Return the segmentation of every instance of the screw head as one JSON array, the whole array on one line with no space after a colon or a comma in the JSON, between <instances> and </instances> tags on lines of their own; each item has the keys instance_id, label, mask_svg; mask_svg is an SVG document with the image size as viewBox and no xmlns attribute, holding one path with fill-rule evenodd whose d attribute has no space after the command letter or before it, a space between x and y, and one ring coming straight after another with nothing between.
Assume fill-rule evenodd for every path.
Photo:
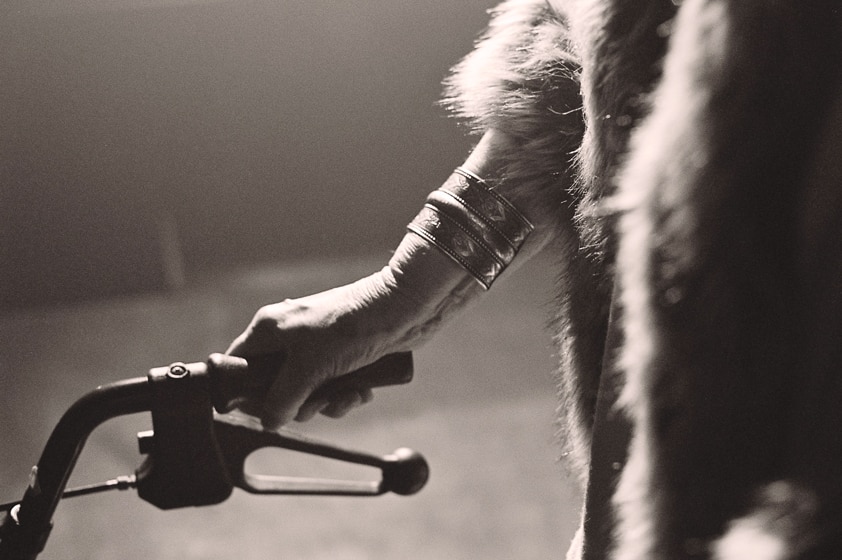
<instances>
[{"instance_id":1,"label":"screw head","mask_svg":"<svg viewBox=\"0 0 842 560\"><path fill-rule=\"evenodd\" d=\"M177 379L185 377L189 372L189 370L185 364L180 362L178 362L169 366L169 368L167 372L167 376L171 378Z\"/></svg>"}]
</instances>

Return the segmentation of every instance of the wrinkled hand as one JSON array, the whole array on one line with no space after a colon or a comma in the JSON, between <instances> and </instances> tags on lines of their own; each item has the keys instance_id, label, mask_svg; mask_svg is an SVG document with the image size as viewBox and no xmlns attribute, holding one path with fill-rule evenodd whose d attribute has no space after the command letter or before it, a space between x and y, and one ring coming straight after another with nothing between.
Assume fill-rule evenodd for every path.
<instances>
[{"instance_id":1,"label":"wrinkled hand","mask_svg":"<svg viewBox=\"0 0 842 560\"><path fill-rule=\"evenodd\" d=\"M246 329L230 346L227 352L261 364L264 381L251 384L264 389L250 392L241 409L259 417L267 429L274 429L293 420L306 421L319 412L332 417L341 417L353 408L371 400L373 394L368 389L346 391L328 401L308 401L308 397L325 382L368 365L388 354L410 350L429 339L446 320L484 292L477 281L451 259L416 236L407 233L387 266L377 273L351 284L302 298L289 300L261 308Z\"/></svg>"},{"instance_id":2,"label":"wrinkled hand","mask_svg":"<svg viewBox=\"0 0 842 560\"><path fill-rule=\"evenodd\" d=\"M306 421L318 413L337 418L354 408L371 400L373 395L370 389L347 390L330 400L307 400L313 391L329 380L362 367L391 352L402 350L403 332L397 317L411 315L411 300L398 295L393 277L387 268L358 282L302 298L287 300L261 308L255 315L248 327L232 344L227 352L261 364L259 375L269 378L251 385L264 385L264 390L247 395L242 410L260 417L266 429L274 429L293 420Z\"/></svg>"}]
</instances>

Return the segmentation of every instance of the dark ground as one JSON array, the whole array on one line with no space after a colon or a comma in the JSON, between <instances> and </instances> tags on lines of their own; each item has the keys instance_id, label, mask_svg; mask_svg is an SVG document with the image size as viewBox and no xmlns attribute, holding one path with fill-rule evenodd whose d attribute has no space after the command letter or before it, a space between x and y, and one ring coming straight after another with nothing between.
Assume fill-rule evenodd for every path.
<instances>
[{"instance_id":1,"label":"dark ground","mask_svg":"<svg viewBox=\"0 0 842 560\"><path fill-rule=\"evenodd\" d=\"M222 505L162 512L139 499L132 491L77 498L60 503L53 534L42 559L252 559L277 558L346 560L369 559L562 559L576 523L579 504L573 481L558 462L553 423L555 400L551 372L555 358L543 327L548 315L550 272L537 263L495 286L486 299L415 354L416 378L408 388L380 390L374 402L340 421L321 418L295 428L351 447L382 454L404 445L422 451L432 466L431 482L414 497L345 498L257 497L238 491ZM330 262L305 262L245 271L234 276L201 280L177 295L157 295L11 314L0 318L0 502L18 498L53 423L76 398L101 383L145 374L149 368L177 361L202 361L210 352L223 350L260 305L326 288L377 269L385 257ZM134 432L151 428L147 414L111 421L92 434L70 485L90 483L132 472L139 464ZM301 462L282 453L265 451L253 459L254 466L281 474Z\"/></svg>"}]
</instances>

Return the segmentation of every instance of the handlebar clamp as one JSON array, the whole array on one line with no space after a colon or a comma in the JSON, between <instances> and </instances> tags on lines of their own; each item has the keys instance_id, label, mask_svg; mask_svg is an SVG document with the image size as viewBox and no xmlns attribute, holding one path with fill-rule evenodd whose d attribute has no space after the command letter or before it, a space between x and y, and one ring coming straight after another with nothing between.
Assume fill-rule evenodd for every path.
<instances>
[{"instance_id":1,"label":"handlebar clamp","mask_svg":"<svg viewBox=\"0 0 842 560\"><path fill-rule=\"evenodd\" d=\"M207 364L199 362L190 364L178 362L166 367L153 368L149 373L148 380L152 392L151 407L153 431L138 434L140 451L148 455L136 472L138 494L144 500L162 509L216 504L226 500L233 492L233 485L224 467L223 456L214 433L210 381Z\"/></svg>"}]
</instances>

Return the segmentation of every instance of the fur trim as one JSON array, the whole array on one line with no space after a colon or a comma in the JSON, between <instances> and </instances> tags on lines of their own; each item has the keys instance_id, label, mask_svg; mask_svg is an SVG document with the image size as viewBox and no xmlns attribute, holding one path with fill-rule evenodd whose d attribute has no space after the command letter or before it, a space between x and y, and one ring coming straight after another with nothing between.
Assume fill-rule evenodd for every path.
<instances>
[{"instance_id":1,"label":"fur trim","mask_svg":"<svg viewBox=\"0 0 842 560\"><path fill-rule=\"evenodd\" d=\"M586 131L577 159L577 195L581 200L577 221L584 249L596 260L609 261L613 260L614 246L611 242L613 223L605 218L603 204L605 197L614 193L616 172L626 154L630 134L649 110L649 95L660 74L660 62L665 50L667 24L675 14L675 5L665 1L645 1L602 0L585 2L571 1L571 27L582 64L581 79Z\"/></svg>"},{"instance_id":2,"label":"fur trim","mask_svg":"<svg viewBox=\"0 0 842 560\"><path fill-rule=\"evenodd\" d=\"M514 140L515 147L505 157L503 176L495 179L517 181L519 188L512 201L516 206L519 197L548 199L547 217L555 220L561 230L569 229L571 207L575 204L567 192L571 181L570 161L581 140L584 129L579 92L578 67L574 57L566 21L551 10L545 0L507 0L494 10L488 29L478 41L475 49L456 66L445 82L444 104L456 116L464 120L475 133L497 128Z\"/></svg>"},{"instance_id":3,"label":"fur trim","mask_svg":"<svg viewBox=\"0 0 842 560\"><path fill-rule=\"evenodd\" d=\"M721 560L756 560L813 560L842 556L842 505L842 441L836 430L842 423L842 385L838 381L842 333L842 188L842 158L837 157L842 133L842 0L684 0L568 0L570 10L554 12L545 0L506 0L494 11L490 27L447 82L447 104L476 131L499 128L516 139L500 181L517 181L521 197L545 197L562 239L558 339L562 354L562 415L572 432L567 445L586 464L603 358L613 281L606 269L616 256L624 340L620 365L626 381L620 401L634 428L628 458L614 501L619 516L614 560L698 560L718 554ZM815 496L815 509L797 510L799 496ZM800 480L798 486L767 486L772 480ZM767 488L752 514L753 490ZM811 527L809 540L799 539L795 527ZM606 216L617 211L617 230Z\"/></svg>"},{"instance_id":4,"label":"fur trim","mask_svg":"<svg viewBox=\"0 0 842 560\"><path fill-rule=\"evenodd\" d=\"M445 103L455 115L468 120L475 130L499 129L516 138L530 141L539 138L552 145L556 156L554 166L564 165L565 153L557 150L570 145L567 136L573 136L577 145L582 128L578 75L579 66L574 54L567 23L563 17L551 9L545 0L507 0L494 9L489 27L479 40L474 50L454 68L453 74L445 81Z\"/></svg>"},{"instance_id":5,"label":"fur trim","mask_svg":"<svg viewBox=\"0 0 842 560\"><path fill-rule=\"evenodd\" d=\"M821 388L838 404L839 392L827 380L826 361L811 345L800 347L804 331L835 326L830 319L822 326L820 307L804 309L814 299L797 266L811 251L797 245L806 163L815 150L818 126L826 112L840 58L837 2L814 2L746 0L687 0L680 9L662 80L652 100L652 114L634 135L629 162L620 176L619 202L629 209L620 221L618 272L624 294L626 342L622 359L627 381L622 400L634 423L634 441L616 500L620 517L616 558L620 560L707 558L711 542L724 532L730 519L743 512L753 490L793 469L832 489L841 466L842 452L826 421L838 418L837 405L801 400L804 392ZM752 535L771 554L789 556L786 536L779 544L763 536L756 523L745 521L737 524L721 550L736 554L737 544ZM837 300L824 285L825 305ZM823 188L838 192L838 186L826 182Z\"/></svg>"}]
</instances>

